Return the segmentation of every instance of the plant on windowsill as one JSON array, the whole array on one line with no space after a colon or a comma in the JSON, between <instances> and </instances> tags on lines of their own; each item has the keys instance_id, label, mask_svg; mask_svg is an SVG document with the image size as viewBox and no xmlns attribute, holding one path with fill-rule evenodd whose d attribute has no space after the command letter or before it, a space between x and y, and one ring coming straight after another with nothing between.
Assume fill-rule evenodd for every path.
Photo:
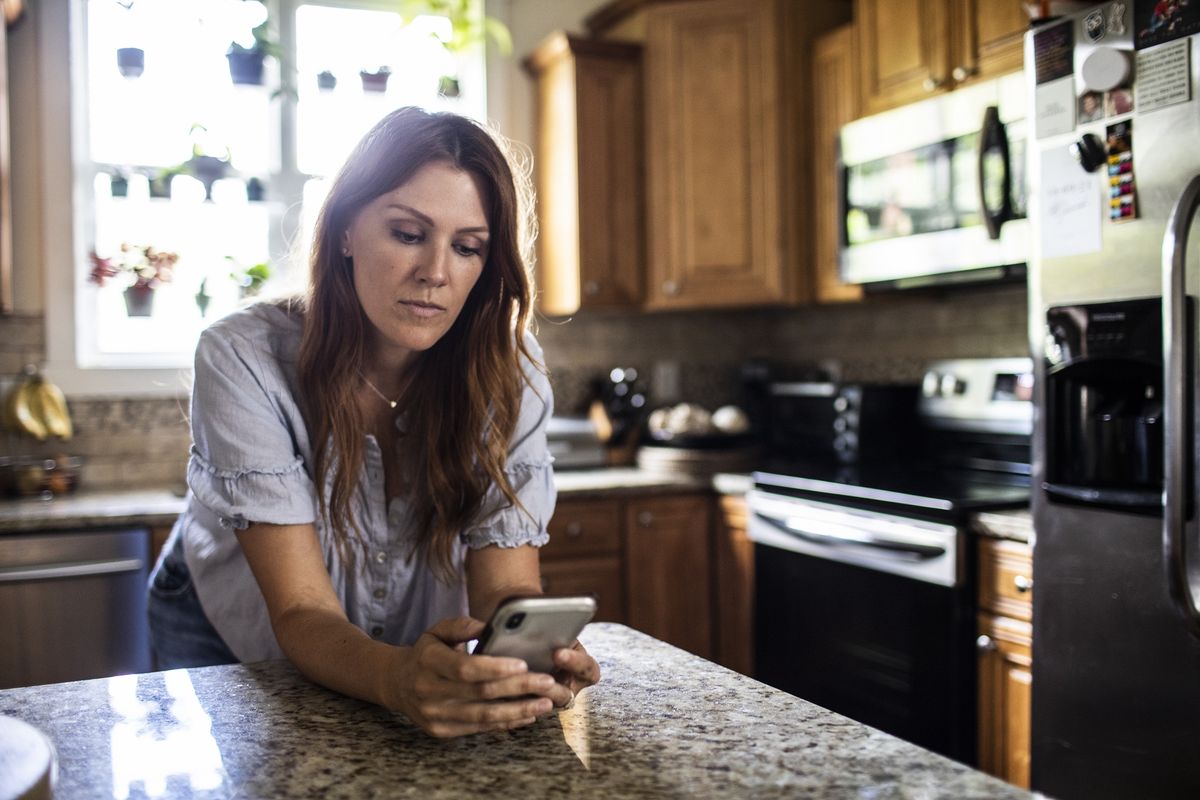
<instances>
[{"instance_id":1,"label":"plant on windowsill","mask_svg":"<svg viewBox=\"0 0 1200 800\"><path fill-rule=\"evenodd\" d=\"M448 40L435 35L439 43L452 55L456 57L473 48L482 45L490 38L503 56L511 55L512 47L511 33L504 23L493 17L475 13L476 0L401 0L401 15L403 24L407 25L419 16L426 15L446 17L450 21L451 32ZM460 81L456 73L439 77L438 93L447 97L458 97L461 91Z\"/></svg>"},{"instance_id":2,"label":"plant on windowsill","mask_svg":"<svg viewBox=\"0 0 1200 800\"><path fill-rule=\"evenodd\" d=\"M387 85L391 72L390 67L384 65L373 71L365 70L360 70L360 77L362 84L362 88L364 92L374 92L381 93L386 91Z\"/></svg>"},{"instance_id":3,"label":"plant on windowsill","mask_svg":"<svg viewBox=\"0 0 1200 800\"><path fill-rule=\"evenodd\" d=\"M239 85L256 85L261 86L263 82L265 58L269 56L281 60L282 50L279 44L270 34L269 20L265 20L251 30L253 43L247 47L236 41L231 42L226 53L232 82Z\"/></svg>"},{"instance_id":4,"label":"plant on windowsill","mask_svg":"<svg viewBox=\"0 0 1200 800\"><path fill-rule=\"evenodd\" d=\"M234 270L230 274L230 278L238 285L240 298L244 300L257 296L266 282L271 276L271 270L268 262L262 262L243 268L233 256L225 256L226 260L234 266Z\"/></svg>"},{"instance_id":5,"label":"plant on windowsill","mask_svg":"<svg viewBox=\"0 0 1200 800\"><path fill-rule=\"evenodd\" d=\"M154 290L159 286L172 280L174 268L179 256L174 252L157 249L149 245L133 245L123 242L115 254L104 259L93 250L90 254L92 269L89 275L89 281L102 288L108 280L119 278L127 283L124 293L127 313L130 317L147 317L152 315Z\"/></svg>"},{"instance_id":6,"label":"plant on windowsill","mask_svg":"<svg viewBox=\"0 0 1200 800\"><path fill-rule=\"evenodd\" d=\"M318 73L317 78L318 89L322 91L331 91L336 87L337 79L335 74L328 70Z\"/></svg>"}]
</instances>

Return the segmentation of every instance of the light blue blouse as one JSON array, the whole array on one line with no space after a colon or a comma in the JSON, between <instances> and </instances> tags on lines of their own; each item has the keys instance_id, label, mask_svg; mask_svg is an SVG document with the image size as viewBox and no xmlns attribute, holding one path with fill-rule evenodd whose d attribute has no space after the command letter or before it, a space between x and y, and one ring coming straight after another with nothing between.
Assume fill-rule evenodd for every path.
<instances>
[{"instance_id":1,"label":"light blue blouse","mask_svg":"<svg viewBox=\"0 0 1200 800\"><path fill-rule=\"evenodd\" d=\"M544 545L556 497L545 429L553 410L552 392L545 375L526 362L523 368L528 379L506 466L507 477L528 514L512 505L494 485L488 489L477 521L461 533L457 554L458 579L448 586L407 554L411 551L410 508L405 498L386 500L381 450L374 436L366 436L366 462L353 505L366 541L351 565L344 564L326 521L318 520L312 448L297 399L297 358L302 328L300 315L274 305L258 304L225 317L205 330L197 347L191 409L193 445L187 471L188 507L175 526L200 602L213 625L240 661L283 657L271 628L264 599L234 534L254 523L315 524L333 587L350 621L377 639L395 644L411 644L436 621L468 612L463 567L467 547ZM541 349L531 335L525 341L535 358L542 359ZM328 481L322 490L328 499L331 486Z\"/></svg>"}]
</instances>

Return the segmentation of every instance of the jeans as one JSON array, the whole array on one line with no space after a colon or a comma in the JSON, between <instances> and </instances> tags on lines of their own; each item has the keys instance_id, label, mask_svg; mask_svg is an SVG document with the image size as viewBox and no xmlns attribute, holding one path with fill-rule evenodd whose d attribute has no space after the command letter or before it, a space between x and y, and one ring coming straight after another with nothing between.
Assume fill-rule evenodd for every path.
<instances>
[{"instance_id":1,"label":"jeans","mask_svg":"<svg viewBox=\"0 0 1200 800\"><path fill-rule=\"evenodd\" d=\"M183 557L181 542L173 536L165 547L150 577L148 585L148 607L151 641L159 670L237 663L237 659L205 616Z\"/></svg>"}]
</instances>

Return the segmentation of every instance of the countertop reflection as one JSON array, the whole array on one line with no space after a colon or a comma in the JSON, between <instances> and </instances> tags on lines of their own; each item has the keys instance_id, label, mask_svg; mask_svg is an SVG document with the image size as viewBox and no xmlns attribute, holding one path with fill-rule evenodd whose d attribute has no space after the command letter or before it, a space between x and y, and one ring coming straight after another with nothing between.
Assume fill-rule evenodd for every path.
<instances>
[{"instance_id":1,"label":"countertop reflection","mask_svg":"<svg viewBox=\"0 0 1200 800\"><path fill-rule=\"evenodd\" d=\"M471 796L700 797L729 796L839 798L1029 798L1029 794L956 763L781 692L618 624L589 625L581 638L601 664L605 679L581 694L573 709L552 714L526 729L443 741L428 737L401 717L309 684L286 661L174 671L0 691L0 712L26 720L51 736L61 761L57 798L406 797L434 798Z\"/></svg>"}]
</instances>

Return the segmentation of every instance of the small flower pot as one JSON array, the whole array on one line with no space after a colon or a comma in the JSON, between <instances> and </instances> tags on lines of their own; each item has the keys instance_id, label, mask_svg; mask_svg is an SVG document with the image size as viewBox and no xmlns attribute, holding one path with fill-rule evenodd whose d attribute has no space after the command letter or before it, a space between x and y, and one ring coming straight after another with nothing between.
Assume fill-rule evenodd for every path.
<instances>
[{"instance_id":1,"label":"small flower pot","mask_svg":"<svg viewBox=\"0 0 1200 800\"><path fill-rule=\"evenodd\" d=\"M246 183L246 188L247 200L251 202L260 202L264 200L265 194L265 188L262 181L256 177L250 177Z\"/></svg>"},{"instance_id":2,"label":"small flower pot","mask_svg":"<svg viewBox=\"0 0 1200 800\"><path fill-rule=\"evenodd\" d=\"M460 85L457 78L450 76L443 76L439 78L438 91L439 95L449 98L459 98L461 91Z\"/></svg>"},{"instance_id":3,"label":"small flower pot","mask_svg":"<svg viewBox=\"0 0 1200 800\"><path fill-rule=\"evenodd\" d=\"M363 91L368 92L381 93L386 92L388 80L391 74L387 72L372 72L360 71L360 75Z\"/></svg>"},{"instance_id":4,"label":"small flower pot","mask_svg":"<svg viewBox=\"0 0 1200 800\"><path fill-rule=\"evenodd\" d=\"M204 186L207 200L212 200L212 186L215 181L225 177L230 169L228 161L206 155L194 156L186 163L191 172Z\"/></svg>"},{"instance_id":5,"label":"small flower pot","mask_svg":"<svg viewBox=\"0 0 1200 800\"><path fill-rule=\"evenodd\" d=\"M331 91L336 87L337 79L333 73L328 71L323 71L317 75L317 81L318 89L324 91Z\"/></svg>"},{"instance_id":6,"label":"small flower pot","mask_svg":"<svg viewBox=\"0 0 1200 800\"><path fill-rule=\"evenodd\" d=\"M121 175L110 175L110 195L115 198L119 197L123 198L128 196L128 179Z\"/></svg>"},{"instance_id":7,"label":"small flower pot","mask_svg":"<svg viewBox=\"0 0 1200 800\"><path fill-rule=\"evenodd\" d=\"M148 286L134 284L124 291L124 297L128 317L148 317L152 315L153 305L154 289Z\"/></svg>"},{"instance_id":8,"label":"small flower pot","mask_svg":"<svg viewBox=\"0 0 1200 800\"><path fill-rule=\"evenodd\" d=\"M262 85L264 70L264 53L257 50L244 50L231 48L226 55L229 65L232 82L239 85Z\"/></svg>"},{"instance_id":9,"label":"small flower pot","mask_svg":"<svg viewBox=\"0 0 1200 800\"><path fill-rule=\"evenodd\" d=\"M117 50L117 63L118 69L123 76L127 78L137 78L144 72L144 51L139 48L131 48L121 48Z\"/></svg>"}]
</instances>

